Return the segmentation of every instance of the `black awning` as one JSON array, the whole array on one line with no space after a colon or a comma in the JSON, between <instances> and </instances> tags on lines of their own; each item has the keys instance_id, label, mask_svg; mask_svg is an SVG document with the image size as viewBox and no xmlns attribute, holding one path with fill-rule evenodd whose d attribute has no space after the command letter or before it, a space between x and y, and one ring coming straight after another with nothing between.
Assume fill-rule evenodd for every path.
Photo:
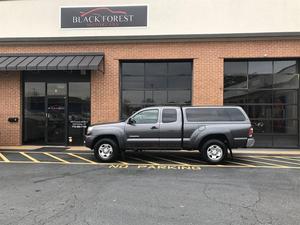
<instances>
[{"instance_id":1,"label":"black awning","mask_svg":"<svg viewBox=\"0 0 300 225\"><path fill-rule=\"evenodd\" d=\"M24 55L26 54L14 55L0 55L0 71L16 71L39 70L98 70L102 62L103 58L103 54L99 53L99 54L92 53L76 54L72 54L66 53L68 54L30 54Z\"/></svg>"}]
</instances>

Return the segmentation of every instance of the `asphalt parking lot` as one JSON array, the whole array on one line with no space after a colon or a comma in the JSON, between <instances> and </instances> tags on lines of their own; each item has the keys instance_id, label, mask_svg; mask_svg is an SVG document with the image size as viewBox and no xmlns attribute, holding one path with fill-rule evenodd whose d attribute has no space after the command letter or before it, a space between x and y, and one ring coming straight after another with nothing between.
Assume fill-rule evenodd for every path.
<instances>
[{"instance_id":1,"label":"asphalt parking lot","mask_svg":"<svg viewBox=\"0 0 300 225\"><path fill-rule=\"evenodd\" d=\"M114 169L127 169L131 168L144 169L151 169L198 170L205 167L230 168L253 168L300 169L300 155L266 155L244 154L238 154L231 158L230 157L223 163L215 165L211 165L202 160L198 152L197 151L191 152L184 151L178 152L128 152L123 159L112 163L100 163L95 160L92 152L88 151L50 151L0 151L0 163L16 163L45 164L85 165L103 167Z\"/></svg>"},{"instance_id":2,"label":"asphalt parking lot","mask_svg":"<svg viewBox=\"0 0 300 225\"><path fill-rule=\"evenodd\" d=\"M23 151L0 150L0 225L63 224L102 224L106 225L121 224L131 225L150 224L172 225L177 224L223 224L234 225L249 224L298 225L300 220L299 210L300 206L300 155L268 154L235 154L233 159L229 159L224 163L216 165L210 165L200 159L198 152L141 152L129 152L124 159L114 163L99 163L95 161L91 152L85 151L53 151L49 150Z\"/></svg>"}]
</instances>

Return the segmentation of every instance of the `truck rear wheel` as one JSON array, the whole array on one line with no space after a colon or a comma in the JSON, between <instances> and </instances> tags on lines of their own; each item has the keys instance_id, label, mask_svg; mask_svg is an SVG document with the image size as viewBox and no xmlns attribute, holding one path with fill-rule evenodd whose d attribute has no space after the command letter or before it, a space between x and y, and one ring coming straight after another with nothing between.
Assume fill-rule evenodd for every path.
<instances>
[{"instance_id":1,"label":"truck rear wheel","mask_svg":"<svg viewBox=\"0 0 300 225\"><path fill-rule=\"evenodd\" d=\"M119 153L119 148L117 144L114 140L107 138L105 138L100 140L95 144L94 149L94 155L97 160L97 161L104 162L111 162L115 160L118 157Z\"/></svg>"},{"instance_id":2,"label":"truck rear wheel","mask_svg":"<svg viewBox=\"0 0 300 225\"><path fill-rule=\"evenodd\" d=\"M226 156L227 150L226 146L222 141L215 139L211 139L204 143L204 144L201 150L202 156L207 162L212 163L220 163Z\"/></svg>"}]
</instances>

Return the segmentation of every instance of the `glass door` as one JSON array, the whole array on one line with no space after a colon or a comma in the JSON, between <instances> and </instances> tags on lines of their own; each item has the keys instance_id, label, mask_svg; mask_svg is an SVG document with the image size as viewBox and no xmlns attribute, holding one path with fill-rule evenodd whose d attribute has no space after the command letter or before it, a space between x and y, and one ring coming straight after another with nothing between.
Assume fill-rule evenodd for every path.
<instances>
[{"instance_id":1,"label":"glass door","mask_svg":"<svg viewBox=\"0 0 300 225\"><path fill-rule=\"evenodd\" d=\"M68 145L84 145L84 137L87 128L90 123L90 82L69 82L68 93Z\"/></svg>"},{"instance_id":2,"label":"glass door","mask_svg":"<svg viewBox=\"0 0 300 225\"><path fill-rule=\"evenodd\" d=\"M45 82L26 82L24 85L24 101L23 99L24 105L23 114L24 118L23 123L23 143L26 144L38 145L45 144L45 104L45 93L46 87Z\"/></svg>"},{"instance_id":3,"label":"glass door","mask_svg":"<svg viewBox=\"0 0 300 225\"><path fill-rule=\"evenodd\" d=\"M36 145L84 145L84 137L87 128L90 123L90 74L83 75L76 71L69 72L59 71L50 71L34 72L23 72L23 144Z\"/></svg>"},{"instance_id":4,"label":"glass door","mask_svg":"<svg viewBox=\"0 0 300 225\"><path fill-rule=\"evenodd\" d=\"M47 121L46 128L47 126L46 133L46 144L55 144L59 145L66 144L66 122L67 106L66 102L67 98L66 95L67 91L67 87L66 83L47 83L47 106L46 113Z\"/></svg>"}]
</instances>

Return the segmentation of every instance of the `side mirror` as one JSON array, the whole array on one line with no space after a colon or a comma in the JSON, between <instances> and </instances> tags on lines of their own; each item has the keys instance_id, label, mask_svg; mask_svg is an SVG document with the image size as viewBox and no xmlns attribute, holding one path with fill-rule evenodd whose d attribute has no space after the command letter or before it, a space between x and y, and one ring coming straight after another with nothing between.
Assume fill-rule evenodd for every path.
<instances>
[{"instance_id":1,"label":"side mirror","mask_svg":"<svg viewBox=\"0 0 300 225\"><path fill-rule=\"evenodd\" d=\"M133 125L137 122L132 118L130 118L129 117L128 124Z\"/></svg>"}]
</instances>

